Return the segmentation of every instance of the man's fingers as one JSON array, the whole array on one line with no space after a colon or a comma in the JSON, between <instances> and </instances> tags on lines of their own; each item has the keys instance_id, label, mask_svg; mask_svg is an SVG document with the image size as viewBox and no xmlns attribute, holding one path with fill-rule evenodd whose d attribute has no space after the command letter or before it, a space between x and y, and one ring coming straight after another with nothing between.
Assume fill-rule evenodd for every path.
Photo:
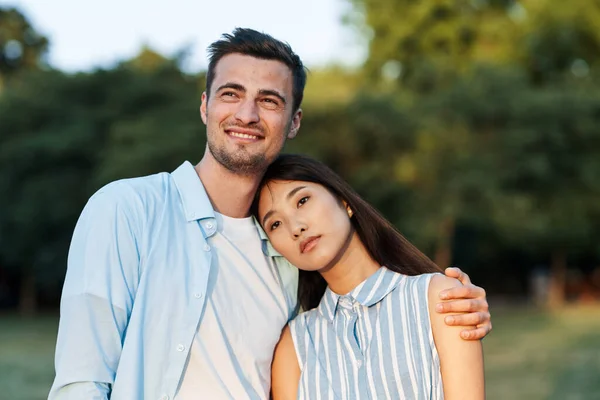
<instances>
[{"instance_id":1,"label":"man's fingers","mask_svg":"<svg viewBox=\"0 0 600 400\"><path fill-rule=\"evenodd\" d=\"M446 276L458 279L463 285L470 285L471 283L469 276L460 269L461 268L455 267L448 267L450 268L446 268L445 272Z\"/></svg>"},{"instance_id":2,"label":"man's fingers","mask_svg":"<svg viewBox=\"0 0 600 400\"><path fill-rule=\"evenodd\" d=\"M448 302L438 303L436 306L436 311L440 313L468 313L480 311L484 311L487 312L488 308L486 301L481 299L464 299L460 300L456 300Z\"/></svg>"},{"instance_id":3,"label":"man's fingers","mask_svg":"<svg viewBox=\"0 0 600 400\"><path fill-rule=\"evenodd\" d=\"M454 315L445 317L445 322L447 325L460 326L468 326L477 327L490 321L490 314L487 312L473 312L473 313Z\"/></svg>"},{"instance_id":4,"label":"man's fingers","mask_svg":"<svg viewBox=\"0 0 600 400\"><path fill-rule=\"evenodd\" d=\"M486 294L484 289L474 285L471 284L463 286L459 286L449 289L440 292L439 296L441 300L458 299L464 299L485 298Z\"/></svg>"},{"instance_id":5,"label":"man's fingers","mask_svg":"<svg viewBox=\"0 0 600 400\"><path fill-rule=\"evenodd\" d=\"M491 323L489 323L476 329L471 329L473 330L466 329L462 331L461 331L460 335L462 339L469 340L477 340L482 339L490 332L492 328Z\"/></svg>"}]
</instances>

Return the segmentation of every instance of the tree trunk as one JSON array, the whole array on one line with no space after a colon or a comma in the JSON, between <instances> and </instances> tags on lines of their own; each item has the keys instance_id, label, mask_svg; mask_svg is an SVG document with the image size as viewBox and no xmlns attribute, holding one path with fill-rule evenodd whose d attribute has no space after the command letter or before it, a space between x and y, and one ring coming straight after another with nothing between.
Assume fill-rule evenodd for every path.
<instances>
[{"instance_id":1,"label":"tree trunk","mask_svg":"<svg viewBox=\"0 0 600 400\"><path fill-rule=\"evenodd\" d=\"M548 308L555 308L563 306L565 302L565 290L567 266L567 256L565 251L558 249L553 252L551 256L550 277L548 296Z\"/></svg>"},{"instance_id":2,"label":"tree trunk","mask_svg":"<svg viewBox=\"0 0 600 400\"><path fill-rule=\"evenodd\" d=\"M452 246L455 224L454 218L449 217L444 219L440 225L439 230L438 243L434 258L434 262L441 268L443 269L451 265L452 259Z\"/></svg>"},{"instance_id":3,"label":"tree trunk","mask_svg":"<svg viewBox=\"0 0 600 400\"><path fill-rule=\"evenodd\" d=\"M37 307L37 300L35 282L35 276L32 271L25 271L22 277L21 281L19 297L19 310L21 315L26 316L30 316L35 314Z\"/></svg>"}]
</instances>

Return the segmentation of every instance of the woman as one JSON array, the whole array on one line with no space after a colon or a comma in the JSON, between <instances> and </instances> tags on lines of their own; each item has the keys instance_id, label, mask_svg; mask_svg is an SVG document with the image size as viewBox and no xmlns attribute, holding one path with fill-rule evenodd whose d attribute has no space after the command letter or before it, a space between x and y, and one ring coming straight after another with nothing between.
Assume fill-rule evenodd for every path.
<instances>
[{"instance_id":1,"label":"woman","mask_svg":"<svg viewBox=\"0 0 600 400\"><path fill-rule=\"evenodd\" d=\"M411 244L371 206L325 165L304 156L282 155L269 167L258 190L252 211L263 227L275 249L300 269L299 301L304 311L285 328L275 352L272 368L272 399L484 399L483 361L481 342L460 340L459 332L464 327L446 326L443 316L433 311L439 291L460 285L459 281L437 274L439 268Z\"/></svg>"}]
</instances>

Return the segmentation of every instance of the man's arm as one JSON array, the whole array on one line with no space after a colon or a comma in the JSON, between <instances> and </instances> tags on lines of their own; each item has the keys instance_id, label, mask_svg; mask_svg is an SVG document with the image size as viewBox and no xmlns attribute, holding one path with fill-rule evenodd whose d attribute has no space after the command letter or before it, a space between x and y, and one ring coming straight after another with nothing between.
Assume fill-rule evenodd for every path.
<instances>
[{"instance_id":1,"label":"man's arm","mask_svg":"<svg viewBox=\"0 0 600 400\"><path fill-rule=\"evenodd\" d=\"M87 204L80 217L74 232L69 252L67 272L61 300L61 312L55 358L56 377L49 395L51 400L72 399L109 399L121 353L123 340L137 287L139 258L135 232L136 226L131 222L132 216L125 206L118 185L113 184L94 195Z\"/></svg>"},{"instance_id":2,"label":"man's arm","mask_svg":"<svg viewBox=\"0 0 600 400\"><path fill-rule=\"evenodd\" d=\"M460 286L452 287L440 292L438 298L444 301L436 304L436 312L443 314L450 313L461 313L463 314L446 316L444 320L447 325L454 326L464 326L459 335L464 339L471 340L479 340L486 336L492 329L491 318L487 301L485 290L472 284L468 275L457 268L447 268L445 271L446 276L457 279L463 284Z\"/></svg>"},{"instance_id":3,"label":"man's arm","mask_svg":"<svg viewBox=\"0 0 600 400\"><path fill-rule=\"evenodd\" d=\"M435 275L432 279L428 290L430 308L429 312L434 340L439 357L443 384L444 398L448 400L458 399L463 400L485 400L484 370L482 346L480 341L468 341L460 339L458 332L465 327L447 325L444 321L444 316L432 310L440 292L445 290L463 287L458 280L439 275Z\"/></svg>"}]
</instances>

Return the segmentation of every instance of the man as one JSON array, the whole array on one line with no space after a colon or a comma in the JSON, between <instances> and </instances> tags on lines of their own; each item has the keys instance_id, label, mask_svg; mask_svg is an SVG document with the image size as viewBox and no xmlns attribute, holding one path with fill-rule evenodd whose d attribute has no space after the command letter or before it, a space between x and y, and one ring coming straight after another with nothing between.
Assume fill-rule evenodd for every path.
<instances>
[{"instance_id":1,"label":"man","mask_svg":"<svg viewBox=\"0 0 600 400\"><path fill-rule=\"evenodd\" d=\"M200 112L207 129L207 147L200 163L194 167L186 162L173 172L114 182L101 189L89 200L74 231L61 303L61 315L56 354L56 377L49 399L266 399L269 394L272 354L282 329L296 311L297 270L275 252L249 211L257 185L265 169L281 150L286 140L297 134L302 116L300 107L306 76L302 62L289 46L267 35L248 29L238 29L211 45L206 91L202 96ZM464 298L455 302L443 303L444 311L472 313L454 317L455 324L477 327L470 339L482 338L491 328L484 291L471 285L466 275L454 270L466 286L449 294L451 298Z\"/></svg>"}]
</instances>

